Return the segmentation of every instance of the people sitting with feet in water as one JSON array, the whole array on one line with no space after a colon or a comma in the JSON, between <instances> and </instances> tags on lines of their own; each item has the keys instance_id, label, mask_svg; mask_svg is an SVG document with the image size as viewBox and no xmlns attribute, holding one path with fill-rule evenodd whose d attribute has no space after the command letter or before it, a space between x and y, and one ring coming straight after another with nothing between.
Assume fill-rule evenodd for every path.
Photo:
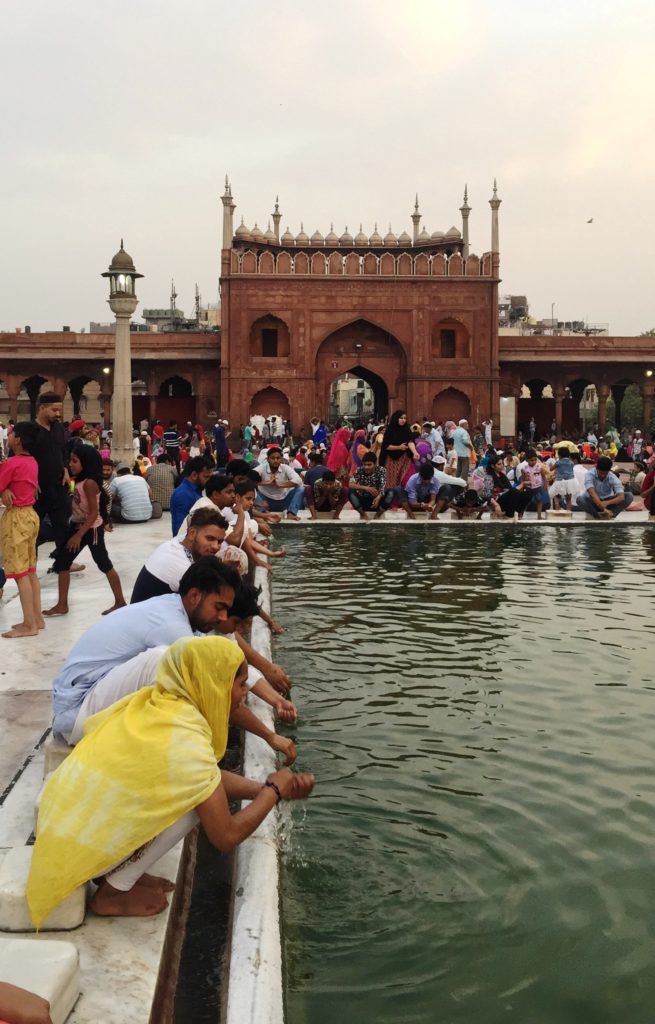
<instances>
[{"instance_id":1,"label":"people sitting with feet in water","mask_svg":"<svg viewBox=\"0 0 655 1024\"><path fill-rule=\"evenodd\" d=\"M267 455L267 459L259 465L258 470L261 482L258 486L258 501L270 512L286 512L286 518L295 521L299 520L298 512L302 506L304 498L304 492L301 478L297 472L284 462L282 452L279 447L269 447Z\"/></svg>"},{"instance_id":2,"label":"people sitting with feet in water","mask_svg":"<svg viewBox=\"0 0 655 1024\"><path fill-rule=\"evenodd\" d=\"M103 487L102 460L98 451L90 445L82 444L76 446L70 455L69 472L75 483L70 524L67 539L56 548L52 570L58 575L58 601L52 608L44 611L44 616L60 616L68 613L68 595L70 583L70 568L76 555L84 547L88 547L94 562L107 579L114 598L114 604L102 614L107 614L125 606L125 602L120 579L109 557L105 544L104 536L105 532L104 523L107 499Z\"/></svg>"},{"instance_id":3,"label":"people sitting with feet in water","mask_svg":"<svg viewBox=\"0 0 655 1024\"><path fill-rule=\"evenodd\" d=\"M565 498L566 510L570 512L572 507L572 498L577 492L577 486L574 473L574 465L570 455L569 447L561 446L556 449L557 461L554 468L555 478L549 493L553 500L553 507L556 511L560 511L562 498Z\"/></svg>"},{"instance_id":4,"label":"people sitting with feet in water","mask_svg":"<svg viewBox=\"0 0 655 1024\"><path fill-rule=\"evenodd\" d=\"M226 771L218 767L226 749L230 718L246 697L247 665L239 648L222 637L180 640L165 651L152 683L87 721L84 738L47 782L40 803L38 827L26 893L32 921L39 928L50 912L78 887L94 880L100 884L89 906L100 916L152 916L165 910L171 883L148 874L154 864L200 822L210 842L222 852L230 852L249 836L281 800L304 799L312 793L314 776L284 769L271 773L263 784ZM228 801L249 800L247 807L231 815Z\"/></svg>"},{"instance_id":5,"label":"people sitting with feet in water","mask_svg":"<svg viewBox=\"0 0 655 1024\"><path fill-rule=\"evenodd\" d=\"M548 474L535 449L529 449L526 453L526 461L519 466L525 485L525 489L531 496L526 510L537 511L537 518L541 520L543 508L550 508L550 500L548 492Z\"/></svg>"},{"instance_id":6,"label":"people sitting with feet in water","mask_svg":"<svg viewBox=\"0 0 655 1024\"><path fill-rule=\"evenodd\" d=\"M362 459L362 465L351 478L348 495L351 505L358 513L362 520L368 520L367 511L375 511L375 518L380 518L391 505L394 497L394 492L386 488L386 473L384 467L378 466L376 455L370 451L365 453Z\"/></svg>"},{"instance_id":7,"label":"people sitting with feet in water","mask_svg":"<svg viewBox=\"0 0 655 1024\"><path fill-rule=\"evenodd\" d=\"M41 609L40 586L36 570L37 560L37 539L39 531L39 518L34 508L38 484L38 465L31 453L38 437L38 427L32 422L18 422L8 437L8 444L14 456L0 463L0 499L6 508L0 520L0 548L3 552L4 568L2 575L15 580L18 590L23 619L1 635L6 638L18 638L36 635L45 625Z\"/></svg>"},{"instance_id":8,"label":"people sitting with feet in water","mask_svg":"<svg viewBox=\"0 0 655 1024\"><path fill-rule=\"evenodd\" d=\"M595 518L605 520L616 518L619 514L629 507L633 500L633 494L625 492L621 482L617 475L612 472L612 460L606 456L601 456L594 467L587 472L585 479L585 492L577 498L576 504L578 509L591 515Z\"/></svg>"},{"instance_id":9,"label":"people sitting with feet in water","mask_svg":"<svg viewBox=\"0 0 655 1024\"><path fill-rule=\"evenodd\" d=\"M453 500L449 504L453 517L457 520L475 519L479 521L482 517L483 513L489 508L489 504L484 499L473 487L465 490L461 489Z\"/></svg>"}]
</instances>

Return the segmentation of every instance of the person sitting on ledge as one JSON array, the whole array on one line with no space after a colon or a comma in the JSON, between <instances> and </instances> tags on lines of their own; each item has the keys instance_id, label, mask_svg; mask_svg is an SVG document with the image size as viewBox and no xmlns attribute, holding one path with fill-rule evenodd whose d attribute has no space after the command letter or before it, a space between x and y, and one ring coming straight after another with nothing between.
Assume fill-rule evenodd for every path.
<instances>
[{"instance_id":1,"label":"person sitting on ledge","mask_svg":"<svg viewBox=\"0 0 655 1024\"><path fill-rule=\"evenodd\" d=\"M409 505L412 511L424 511L430 514L430 518L433 518L436 504L436 497L440 490L441 485L435 474L435 469L431 462L421 465L418 471L410 477L405 486Z\"/></svg>"},{"instance_id":2,"label":"person sitting on ledge","mask_svg":"<svg viewBox=\"0 0 655 1024\"><path fill-rule=\"evenodd\" d=\"M273 446L268 449L266 461L260 464L258 468L261 482L258 487L258 498L267 508L271 512L279 512L286 511L286 518L295 521L300 520L297 514L303 504L304 494L301 477L288 465L283 462L282 450L278 446Z\"/></svg>"},{"instance_id":3,"label":"person sitting on ledge","mask_svg":"<svg viewBox=\"0 0 655 1024\"><path fill-rule=\"evenodd\" d=\"M164 594L177 593L180 581L190 564L207 555L217 555L224 540L228 526L227 522L214 505L210 507L199 507L189 517L189 525L186 533L181 539L179 535L161 544L151 553L137 576L130 600L130 604L136 604Z\"/></svg>"},{"instance_id":4,"label":"person sitting on ledge","mask_svg":"<svg viewBox=\"0 0 655 1024\"><path fill-rule=\"evenodd\" d=\"M239 648L222 637L179 640L162 656L154 682L86 722L84 738L47 782L40 804L37 834L26 891L31 918L36 928L74 890L92 880L100 884L89 906L99 916L152 916L165 910L173 883L149 874L149 869L200 821L210 842L223 853L230 852L251 834L281 800L306 799L316 782L312 774L294 774L287 769L272 772L263 784L223 770L217 765L225 754L230 716L246 699L247 665ZM228 801L251 801L246 807L231 815Z\"/></svg>"},{"instance_id":5,"label":"person sitting on ledge","mask_svg":"<svg viewBox=\"0 0 655 1024\"><path fill-rule=\"evenodd\" d=\"M452 511L456 520L472 519L481 520L483 513L490 507L484 499L474 488L465 490L460 490L459 494L449 503L449 507Z\"/></svg>"},{"instance_id":6,"label":"person sitting on ledge","mask_svg":"<svg viewBox=\"0 0 655 1024\"><path fill-rule=\"evenodd\" d=\"M377 459L374 452L370 451L365 453L362 459L362 465L350 479L349 497L350 503L357 512L362 520L368 520L367 511L375 511L375 518L380 518L391 505L394 497L394 491L386 488L386 473L384 467L377 465Z\"/></svg>"},{"instance_id":7,"label":"person sitting on ledge","mask_svg":"<svg viewBox=\"0 0 655 1024\"><path fill-rule=\"evenodd\" d=\"M348 500L348 491L337 479L333 470L325 468L320 478L315 480L313 486L304 488L307 498L307 502L312 519L316 519L319 512L324 513L332 512L332 519L338 519L341 511Z\"/></svg>"},{"instance_id":8,"label":"person sitting on ledge","mask_svg":"<svg viewBox=\"0 0 655 1024\"><path fill-rule=\"evenodd\" d=\"M188 460L185 466L182 478L178 486L172 493L170 499L171 525L173 537L177 534L185 518L200 497L212 474L213 464L206 456L197 456Z\"/></svg>"},{"instance_id":9,"label":"person sitting on ledge","mask_svg":"<svg viewBox=\"0 0 655 1024\"><path fill-rule=\"evenodd\" d=\"M116 467L116 474L109 484L112 497L111 517L114 522L121 523L128 523L145 522L152 518L153 509L150 489L144 478L139 475L134 475L126 462L120 462Z\"/></svg>"},{"instance_id":10,"label":"person sitting on ledge","mask_svg":"<svg viewBox=\"0 0 655 1024\"><path fill-rule=\"evenodd\" d=\"M577 509L587 513L598 519L609 520L616 517L622 512L629 507L633 500L633 495L625 491L617 475L612 472L612 460L606 456L601 456L593 469L588 472L585 478L585 493L579 496L576 501Z\"/></svg>"}]
</instances>

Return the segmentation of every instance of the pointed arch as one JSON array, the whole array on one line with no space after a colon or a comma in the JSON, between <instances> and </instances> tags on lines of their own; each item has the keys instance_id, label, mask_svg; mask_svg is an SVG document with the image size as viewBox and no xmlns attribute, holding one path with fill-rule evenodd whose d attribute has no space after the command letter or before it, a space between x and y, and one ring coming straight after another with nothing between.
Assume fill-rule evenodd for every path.
<instances>
[{"instance_id":1,"label":"pointed arch","mask_svg":"<svg viewBox=\"0 0 655 1024\"><path fill-rule=\"evenodd\" d=\"M260 415L268 418L272 416L278 416L283 419L290 420L290 405L288 397L284 392L277 388L270 385L259 390L252 395L250 402L250 408L249 412L250 416Z\"/></svg>"},{"instance_id":2,"label":"pointed arch","mask_svg":"<svg viewBox=\"0 0 655 1024\"><path fill-rule=\"evenodd\" d=\"M450 386L445 388L435 395L432 405L432 418L435 422L451 420L457 423L461 419L470 419L471 411L471 401L469 396L459 389Z\"/></svg>"}]
</instances>

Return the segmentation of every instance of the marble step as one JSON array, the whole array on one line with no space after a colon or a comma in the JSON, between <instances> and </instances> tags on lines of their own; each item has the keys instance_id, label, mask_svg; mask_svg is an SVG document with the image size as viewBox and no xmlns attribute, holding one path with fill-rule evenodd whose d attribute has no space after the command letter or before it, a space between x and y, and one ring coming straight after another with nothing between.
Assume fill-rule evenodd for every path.
<instances>
[{"instance_id":1,"label":"marble step","mask_svg":"<svg viewBox=\"0 0 655 1024\"><path fill-rule=\"evenodd\" d=\"M0 851L0 932L35 932L30 916L25 893L31 862L33 846L20 846ZM40 929L44 931L57 930L69 930L79 927L84 920L86 905L86 886L80 886L63 901L46 919Z\"/></svg>"},{"instance_id":2,"label":"marble step","mask_svg":"<svg viewBox=\"0 0 655 1024\"><path fill-rule=\"evenodd\" d=\"M65 1024L80 994L80 975L78 950L72 943L58 940L51 941L0 936L0 980L30 991L49 1002L52 1024Z\"/></svg>"}]
</instances>

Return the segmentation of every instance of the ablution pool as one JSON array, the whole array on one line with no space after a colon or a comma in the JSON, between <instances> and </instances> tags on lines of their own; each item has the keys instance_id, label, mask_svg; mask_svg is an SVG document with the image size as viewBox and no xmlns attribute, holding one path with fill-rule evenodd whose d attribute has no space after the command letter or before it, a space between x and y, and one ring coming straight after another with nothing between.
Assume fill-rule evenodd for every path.
<instances>
[{"instance_id":1,"label":"ablution pool","mask_svg":"<svg viewBox=\"0 0 655 1024\"><path fill-rule=\"evenodd\" d=\"M316 791L307 805L294 805L285 833L282 868L282 911L288 1024L497 1024L652 1024L655 1004L655 776L652 768L655 715L653 595L655 580L655 529L614 524L571 527L329 527L285 529L288 558L276 563L273 579L274 614L287 628L273 654L290 671L300 712L298 766L317 775Z\"/></svg>"}]
</instances>

